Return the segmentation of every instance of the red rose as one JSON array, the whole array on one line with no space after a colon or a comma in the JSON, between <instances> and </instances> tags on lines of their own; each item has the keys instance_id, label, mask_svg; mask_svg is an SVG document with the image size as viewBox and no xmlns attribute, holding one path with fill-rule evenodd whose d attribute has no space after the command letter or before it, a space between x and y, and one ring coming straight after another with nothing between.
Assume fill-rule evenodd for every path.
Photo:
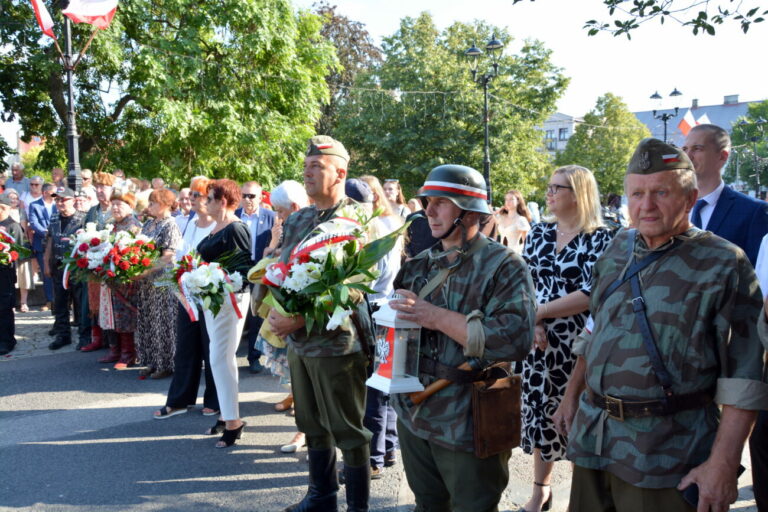
<instances>
[{"instance_id":1,"label":"red rose","mask_svg":"<svg viewBox=\"0 0 768 512\"><path fill-rule=\"evenodd\" d=\"M10 260L11 262L15 262L18 259L19 255L17 251L10 251Z\"/></svg>"},{"instance_id":2,"label":"red rose","mask_svg":"<svg viewBox=\"0 0 768 512\"><path fill-rule=\"evenodd\" d=\"M134 254L140 254L141 251L139 247L133 246L135 247L131 247L131 252Z\"/></svg>"},{"instance_id":3,"label":"red rose","mask_svg":"<svg viewBox=\"0 0 768 512\"><path fill-rule=\"evenodd\" d=\"M146 248L151 251L153 251L155 250L155 246L154 243L150 242L146 244Z\"/></svg>"},{"instance_id":4,"label":"red rose","mask_svg":"<svg viewBox=\"0 0 768 512\"><path fill-rule=\"evenodd\" d=\"M90 241L91 246L95 247L99 245L100 245L101 241L100 238L98 238L94 237L93 239L92 237L91 243Z\"/></svg>"},{"instance_id":5,"label":"red rose","mask_svg":"<svg viewBox=\"0 0 768 512\"><path fill-rule=\"evenodd\" d=\"M118 265L118 266L121 270L126 271L130 268L130 263L127 261L121 261Z\"/></svg>"},{"instance_id":6,"label":"red rose","mask_svg":"<svg viewBox=\"0 0 768 512\"><path fill-rule=\"evenodd\" d=\"M103 258L103 263L108 263L110 261L110 257L108 255Z\"/></svg>"},{"instance_id":7,"label":"red rose","mask_svg":"<svg viewBox=\"0 0 768 512\"><path fill-rule=\"evenodd\" d=\"M88 264L88 262L86 258L79 258L76 263L79 268L83 269L87 268Z\"/></svg>"},{"instance_id":8,"label":"red rose","mask_svg":"<svg viewBox=\"0 0 768 512\"><path fill-rule=\"evenodd\" d=\"M137 255L136 257L135 255L131 257L129 261L130 261L130 263L134 265L139 263L139 259Z\"/></svg>"},{"instance_id":9,"label":"red rose","mask_svg":"<svg viewBox=\"0 0 768 512\"><path fill-rule=\"evenodd\" d=\"M120 260L119 256L113 256L112 258L112 262L117 265L120 261Z\"/></svg>"},{"instance_id":10,"label":"red rose","mask_svg":"<svg viewBox=\"0 0 768 512\"><path fill-rule=\"evenodd\" d=\"M308 263L310 260L310 256L308 253L304 253L299 256L299 263L304 264L304 263Z\"/></svg>"},{"instance_id":11,"label":"red rose","mask_svg":"<svg viewBox=\"0 0 768 512\"><path fill-rule=\"evenodd\" d=\"M126 247L127 248L123 248L125 249L120 250L120 254L123 255L125 255L129 253L130 251L130 249Z\"/></svg>"},{"instance_id":12,"label":"red rose","mask_svg":"<svg viewBox=\"0 0 768 512\"><path fill-rule=\"evenodd\" d=\"M150 259L145 257L141 260L141 264L145 267L149 267L151 264L152 263Z\"/></svg>"},{"instance_id":13,"label":"red rose","mask_svg":"<svg viewBox=\"0 0 768 512\"><path fill-rule=\"evenodd\" d=\"M141 247L140 246L144 245L145 242L142 240L136 240L135 242L135 246Z\"/></svg>"},{"instance_id":14,"label":"red rose","mask_svg":"<svg viewBox=\"0 0 768 512\"><path fill-rule=\"evenodd\" d=\"M83 252L83 253L87 251L89 247L88 244L84 243L82 243L78 248L79 252Z\"/></svg>"},{"instance_id":15,"label":"red rose","mask_svg":"<svg viewBox=\"0 0 768 512\"><path fill-rule=\"evenodd\" d=\"M111 278L114 278L116 274L113 271L109 270L107 272L107 276Z\"/></svg>"},{"instance_id":16,"label":"red rose","mask_svg":"<svg viewBox=\"0 0 768 512\"><path fill-rule=\"evenodd\" d=\"M103 269L103 267L102 266L98 266L95 268L95 272L97 272L97 273L102 271Z\"/></svg>"}]
</instances>

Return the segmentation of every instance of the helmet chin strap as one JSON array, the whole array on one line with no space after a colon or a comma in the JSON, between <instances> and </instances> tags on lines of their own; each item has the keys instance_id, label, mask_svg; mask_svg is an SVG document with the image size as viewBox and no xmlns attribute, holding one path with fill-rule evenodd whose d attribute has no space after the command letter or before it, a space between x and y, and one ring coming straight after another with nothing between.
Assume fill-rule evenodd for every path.
<instances>
[{"instance_id":1,"label":"helmet chin strap","mask_svg":"<svg viewBox=\"0 0 768 512\"><path fill-rule=\"evenodd\" d=\"M451 235L456 228L460 225L463 219L467 212L466 210L462 210L460 214L453 222L452 226L448 229L449 230L437 239L442 240L446 238Z\"/></svg>"}]
</instances>

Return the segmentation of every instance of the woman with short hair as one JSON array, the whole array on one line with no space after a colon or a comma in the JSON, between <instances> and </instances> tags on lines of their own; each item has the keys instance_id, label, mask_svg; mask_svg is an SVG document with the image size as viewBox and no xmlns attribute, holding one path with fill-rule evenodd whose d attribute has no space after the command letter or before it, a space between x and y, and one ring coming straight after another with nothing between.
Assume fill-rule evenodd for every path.
<instances>
[{"instance_id":1,"label":"woman with short hair","mask_svg":"<svg viewBox=\"0 0 768 512\"><path fill-rule=\"evenodd\" d=\"M567 439L556 431L551 419L561 401L576 359L571 350L574 339L583 329L587 318L593 266L614 235L603 226L597 183L591 171L581 166L570 165L556 169L550 178L546 195L550 218L534 226L526 239L523 256L527 263L535 286L538 306L533 348L522 363L522 447L525 452L534 454L534 482L533 493L523 510L533 512L550 509L552 502L550 483L554 461L565 459Z\"/></svg>"}]
</instances>

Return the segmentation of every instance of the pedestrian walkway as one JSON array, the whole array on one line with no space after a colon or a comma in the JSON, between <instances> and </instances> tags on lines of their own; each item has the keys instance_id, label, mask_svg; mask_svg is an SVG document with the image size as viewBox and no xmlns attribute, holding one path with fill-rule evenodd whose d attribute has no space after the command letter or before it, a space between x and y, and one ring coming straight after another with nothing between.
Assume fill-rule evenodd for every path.
<instances>
[{"instance_id":1,"label":"pedestrian walkway","mask_svg":"<svg viewBox=\"0 0 768 512\"><path fill-rule=\"evenodd\" d=\"M242 439L230 450L213 449L215 439L201 434L214 420L200 415L199 408L164 421L152 420L152 411L163 404L169 381L139 380L135 370L121 372L95 362L100 352L84 354L74 351L74 344L54 352L48 349L53 315L37 310L16 316L18 345L15 351L0 359L0 419L4 435L0 441L0 467L14 467L0 486L0 503L20 511L194 510L277 511L302 497L307 483L305 449L293 454L280 454L279 447L291 438L296 429L291 416L275 413L272 408L286 393L271 376L249 374L245 358L240 359L241 414L248 425ZM399 457L396 465L385 470L382 478L371 483L371 510L378 512L411 512L414 502ZM509 463L510 482L501 500L500 511L517 511L531 494L532 458L516 448ZM556 463L552 484L555 511L564 512L568 506L571 465L566 461ZM730 508L741 512L755 512L749 467L740 480L740 500ZM746 450L743 463L750 466ZM344 502L343 486L339 503Z\"/></svg>"}]
</instances>

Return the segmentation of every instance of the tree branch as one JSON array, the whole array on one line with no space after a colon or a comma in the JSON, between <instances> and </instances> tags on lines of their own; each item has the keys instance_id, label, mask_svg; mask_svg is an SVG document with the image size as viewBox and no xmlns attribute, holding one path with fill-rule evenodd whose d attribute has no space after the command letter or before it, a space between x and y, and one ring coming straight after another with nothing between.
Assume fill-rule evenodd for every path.
<instances>
[{"instance_id":1,"label":"tree branch","mask_svg":"<svg viewBox=\"0 0 768 512\"><path fill-rule=\"evenodd\" d=\"M120 99L117 104L114 111L108 118L113 122L117 121L122 112L129 102L137 99L133 95L127 94Z\"/></svg>"}]
</instances>

